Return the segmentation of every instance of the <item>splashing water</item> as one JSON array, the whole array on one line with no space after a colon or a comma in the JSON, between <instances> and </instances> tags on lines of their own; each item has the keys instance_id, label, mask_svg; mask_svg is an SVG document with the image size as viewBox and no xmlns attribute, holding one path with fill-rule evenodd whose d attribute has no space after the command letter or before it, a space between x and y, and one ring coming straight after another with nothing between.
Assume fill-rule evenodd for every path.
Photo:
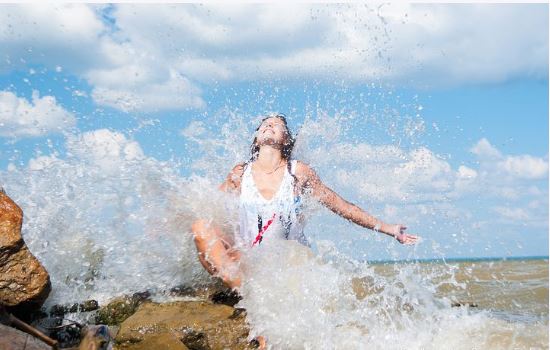
<instances>
[{"instance_id":1,"label":"splashing water","mask_svg":"<svg viewBox=\"0 0 550 350\"><path fill-rule=\"evenodd\" d=\"M435 270L421 264L391 264L384 266L361 263L341 255L330 242L320 242L320 255L315 256L307 249L291 241L267 241L267 245L248 253L246 262L248 283L243 286L243 299L239 305L247 309L253 335L263 335L274 349L405 349L458 349L547 348L548 337L547 322L547 309L539 309L544 303L544 294L538 298L538 310L530 309L531 317L520 322L486 311L498 304L511 304L513 289L501 290L499 301L486 300L485 309L475 312L467 308L450 308L451 300L456 300L451 292L440 294L447 284L459 290L467 286L456 281L451 266L439 265L440 271ZM543 276L537 287L547 294L547 261L537 270ZM471 298L479 284L466 288L465 296ZM530 294L534 289L524 287L518 294ZM485 293L495 293L496 289L489 288ZM487 271L482 267L476 274L481 274ZM468 269L456 268L461 273ZM539 311L540 319L534 316ZM470 277L468 284L473 282Z\"/></svg>"},{"instance_id":2,"label":"splashing water","mask_svg":"<svg viewBox=\"0 0 550 350\"><path fill-rule=\"evenodd\" d=\"M47 305L94 299L102 303L117 295L147 290L158 293L180 284L195 286L211 283L211 279L198 262L190 231L191 222L200 217L214 220L230 232L236 229L235 200L217 191L218 184L233 165L247 159L248 146L257 120L251 121L232 113L222 124L219 136L204 126L209 123L194 122L186 131L189 140L196 143L197 157L187 166L195 173L184 176L179 173L178 164L161 161L145 156L138 143L117 132L98 130L67 136L65 158L54 154L33 159L27 167L15 168L0 173L8 193L25 210L24 238L34 254L43 262L50 274L53 286ZM489 312L491 305L474 312L467 308L451 308L456 292L471 289L471 284L479 283L470 267L440 264L435 268L420 264L371 265L365 262L365 255L348 253L345 247L367 238L347 239L350 227L328 220L320 220L319 215L311 220L306 231L314 242L314 251L291 241L265 241L260 248L245 252L242 264L247 282L243 285L241 306L246 308L253 335L265 335L270 347L277 349L453 349L548 348L547 309L540 310L540 305L548 304L547 297L531 308L538 317L522 320L508 318ZM315 166L327 183L335 184L345 197L358 189L358 197L393 219L404 213L389 210L405 197L421 201L441 197L445 189L444 183L439 193L411 192L411 176L420 181L414 170L421 166L428 172L434 167L443 167L437 157L421 146L408 152L395 145L352 144L346 140L350 119L320 114L306 118L299 133L295 156ZM388 258L394 257L398 248L384 237L373 243L385 247ZM527 290L548 288L547 272L535 287L522 285ZM403 133L411 135L412 126L406 122ZM313 214L321 209L313 204L308 209ZM432 254L438 256L437 245L432 245Z\"/></svg>"}]
</instances>

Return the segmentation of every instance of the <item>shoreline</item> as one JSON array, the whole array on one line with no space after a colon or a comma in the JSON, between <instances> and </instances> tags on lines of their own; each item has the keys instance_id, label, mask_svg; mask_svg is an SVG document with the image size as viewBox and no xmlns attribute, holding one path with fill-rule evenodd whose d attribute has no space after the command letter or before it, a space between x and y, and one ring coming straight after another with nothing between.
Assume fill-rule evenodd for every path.
<instances>
[{"instance_id":1,"label":"shoreline","mask_svg":"<svg viewBox=\"0 0 550 350\"><path fill-rule=\"evenodd\" d=\"M526 261L545 260L549 260L549 256L518 256L516 257L462 257L440 258L426 258L414 259L392 260L366 260L362 261L372 265L387 264L405 264L428 263L450 263L473 262L510 261Z\"/></svg>"}]
</instances>

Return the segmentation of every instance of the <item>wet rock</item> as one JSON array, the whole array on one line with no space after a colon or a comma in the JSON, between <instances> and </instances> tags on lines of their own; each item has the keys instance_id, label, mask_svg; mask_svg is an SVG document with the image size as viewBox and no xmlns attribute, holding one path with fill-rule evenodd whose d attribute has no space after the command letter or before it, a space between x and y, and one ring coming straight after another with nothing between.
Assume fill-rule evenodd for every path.
<instances>
[{"instance_id":1,"label":"wet rock","mask_svg":"<svg viewBox=\"0 0 550 350\"><path fill-rule=\"evenodd\" d=\"M198 295L197 290L191 287L184 285L179 285L181 286L177 286L170 289L168 295L174 297L194 297Z\"/></svg>"},{"instance_id":2,"label":"wet rock","mask_svg":"<svg viewBox=\"0 0 550 350\"><path fill-rule=\"evenodd\" d=\"M172 350L191 350L186 346L182 342L178 337L173 334L168 332L158 334L149 336L145 338L142 342L132 345L131 348L133 350L151 350L155 349Z\"/></svg>"},{"instance_id":3,"label":"wet rock","mask_svg":"<svg viewBox=\"0 0 550 350\"><path fill-rule=\"evenodd\" d=\"M80 342L81 335L82 331L82 325L74 323L70 323L72 324L64 325L51 331L49 336L58 342L60 348L65 348L73 346L77 346Z\"/></svg>"},{"instance_id":4,"label":"wet rock","mask_svg":"<svg viewBox=\"0 0 550 350\"><path fill-rule=\"evenodd\" d=\"M131 296L124 296L116 298L110 302L107 306L100 308L96 316L95 320L97 324L114 325L118 325L120 324L134 313L140 304L150 299L150 295L147 291L142 293L136 293Z\"/></svg>"},{"instance_id":5,"label":"wet rock","mask_svg":"<svg viewBox=\"0 0 550 350\"><path fill-rule=\"evenodd\" d=\"M237 304L242 298L238 292L228 289L225 290L217 291L210 296L210 299L213 303L218 304L223 304L229 306L233 306Z\"/></svg>"},{"instance_id":6,"label":"wet rock","mask_svg":"<svg viewBox=\"0 0 550 350\"><path fill-rule=\"evenodd\" d=\"M146 349L145 345L162 341L171 342L175 349L183 349L176 346L173 340L177 339L190 350L229 349L250 349L254 348L247 341L248 331L243 312L235 317L235 309L226 305L218 305L203 301L182 301L163 304L149 303L142 304L134 314L123 322L116 338L116 348L122 350L129 350ZM148 349L164 348L152 346Z\"/></svg>"},{"instance_id":7,"label":"wet rock","mask_svg":"<svg viewBox=\"0 0 550 350\"><path fill-rule=\"evenodd\" d=\"M246 309L242 308L235 308L233 313L230 317L230 319L235 319L242 318L246 317Z\"/></svg>"},{"instance_id":8,"label":"wet rock","mask_svg":"<svg viewBox=\"0 0 550 350\"><path fill-rule=\"evenodd\" d=\"M117 325L121 323L133 314L137 308L137 303L133 301L131 297L125 296L116 298L110 302L107 306L100 308L97 314L95 319L96 323L102 324L113 325Z\"/></svg>"},{"instance_id":9,"label":"wet rock","mask_svg":"<svg viewBox=\"0 0 550 350\"><path fill-rule=\"evenodd\" d=\"M6 194L0 191L0 302L7 306L15 307L26 312L40 307L49 294L51 285L48 273L38 260L33 256L25 244L21 234L21 229L23 217L23 211Z\"/></svg>"},{"instance_id":10,"label":"wet rock","mask_svg":"<svg viewBox=\"0 0 550 350\"><path fill-rule=\"evenodd\" d=\"M364 277L356 277L352 278L351 282L351 286L353 291L355 295L358 300L364 300L367 296L375 294L381 294L385 288L381 285L377 284L373 277L369 276Z\"/></svg>"},{"instance_id":11,"label":"wet rock","mask_svg":"<svg viewBox=\"0 0 550 350\"><path fill-rule=\"evenodd\" d=\"M460 302L453 302L451 305L451 307L461 307L463 306L475 308L478 307L478 304L474 302L470 302L466 301L463 302L459 301Z\"/></svg>"},{"instance_id":12,"label":"wet rock","mask_svg":"<svg viewBox=\"0 0 550 350\"><path fill-rule=\"evenodd\" d=\"M48 317L34 321L31 325L33 327L48 337L58 342L58 348L67 348L72 346L76 346L80 343L81 335L81 331L83 327L80 323L64 319L63 317Z\"/></svg>"},{"instance_id":13,"label":"wet rock","mask_svg":"<svg viewBox=\"0 0 550 350\"><path fill-rule=\"evenodd\" d=\"M0 324L0 349L5 350L19 350L23 349L28 350L51 350L51 347L39 340L35 338L28 334L13 328Z\"/></svg>"},{"instance_id":14,"label":"wet rock","mask_svg":"<svg viewBox=\"0 0 550 350\"><path fill-rule=\"evenodd\" d=\"M188 329L184 331L183 336L181 340L189 349L194 350L210 350L211 348L208 342L208 338L206 334L202 332L197 332L192 329Z\"/></svg>"},{"instance_id":15,"label":"wet rock","mask_svg":"<svg viewBox=\"0 0 550 350\"><path fill-rule=\"evenodd\" d=\"M68 320L61 317L51 317L36 321L33 325L37 330L56 341L58 349L77 350L107 350L113 339L111 330L106 325L89 325L85 326L77 322Z\"/></svg>"},{"instance_id":16,"label":"wet rock","mask_svg":"<svg viewBox=\"0 0 550 350\"><path fill-rule=\"evenodd\" d=\"M142 292L138 292L133 294L132 296L132 300L133 300L138 303L139 303L150 300L151 296L151 294L149 291L146 291Z\"/></svg>"},{"instance_id":17,"label":"wet rock","mask_svg":"<svg viewBox=\"0 0 550 350\"><path fill-rule=\"evenodd\" d=\"M89 239L86 239L82 248L82 256L87 266L87 270L77 276L70 276L74 279L84 282L85 289L90 290L94 288L96 279L100 276L101 271L103 267L105 255L104 249L96 247L95 242Z\"/></svg>"},{"instance_id":18,"label":"wet rock","mask_svg":"<svg viewBox=\"0 0 550 350\"><path fill-rule=\"evenodd\" d=\"M97 300L88 300L81 303L77 303L62 305L55 305L51 307L50 312L50 316L62 316L67 313L83 312L87 312L97 310L99 307Z\"/></svg>"}]
</instances>

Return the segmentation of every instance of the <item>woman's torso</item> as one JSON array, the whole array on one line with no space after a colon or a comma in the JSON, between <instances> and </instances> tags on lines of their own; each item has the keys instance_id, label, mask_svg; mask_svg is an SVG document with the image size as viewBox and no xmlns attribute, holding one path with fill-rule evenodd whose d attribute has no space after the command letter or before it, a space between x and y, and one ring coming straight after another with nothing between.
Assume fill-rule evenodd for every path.
<instances>
[{"instance_id":1,"label":"woman's torso","mask_svg":"<svg viewBox=\"0 0 550 350\"><path fill-rule=\"evenodd\" d=\"M303 244L309 245L303 234L303 223L301 199L299 195L295 190L295 179L293 175L296 168L296 161L291 161L290 165L285 167L282 180L278 188L270 199L266 199L259 191L254 180L251 163L245 165L240 184L240 198L239 202L240 212L240 225L239 234L236 238L236 243L241 246L248 247L259 245L266 240L277 239L294 239Z\"/></svg>"}]
</instances>

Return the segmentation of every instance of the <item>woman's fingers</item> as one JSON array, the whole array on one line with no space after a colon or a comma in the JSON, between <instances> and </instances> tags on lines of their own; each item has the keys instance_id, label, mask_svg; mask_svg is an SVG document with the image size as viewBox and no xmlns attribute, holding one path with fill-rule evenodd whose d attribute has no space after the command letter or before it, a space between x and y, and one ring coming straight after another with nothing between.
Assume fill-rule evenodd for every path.
<instances>
[{"instance_id":1,"label":"woman's fingers","mask_svg":"<svg viewBox=\"0 0 550 350\"><path fill-rule=\"evenodd\" d=\"M419 237L415 235L407 234L403 233L398 235L397 240L402 244L408 245L415 244L419 239Z\"/></svg>"},{"instance_id":2,"label":"woman's fingers","mask_svg":"<svg viewBox=\"0 0 550 350\"><path fill-rule=\"evenodd\" d=\"M404 244L411 245L411 244L415 244L419 239L419 237L414 235L404 234L405 236Z\"/></svg>"},{"instance_id":3,"label":"woman's fingers","mask_svg":"<svg viewBox=\"0 0 550 350\"><path fill-rule=\"evenodd\" d=\"M397 231L395 237L401 244L410 245L414 244L418 242L420 237L416 236L417 235L409 234L405 233L407 226L400 224L396 224L398 225L395 225Z\"/></svg>"}]
</instances>

